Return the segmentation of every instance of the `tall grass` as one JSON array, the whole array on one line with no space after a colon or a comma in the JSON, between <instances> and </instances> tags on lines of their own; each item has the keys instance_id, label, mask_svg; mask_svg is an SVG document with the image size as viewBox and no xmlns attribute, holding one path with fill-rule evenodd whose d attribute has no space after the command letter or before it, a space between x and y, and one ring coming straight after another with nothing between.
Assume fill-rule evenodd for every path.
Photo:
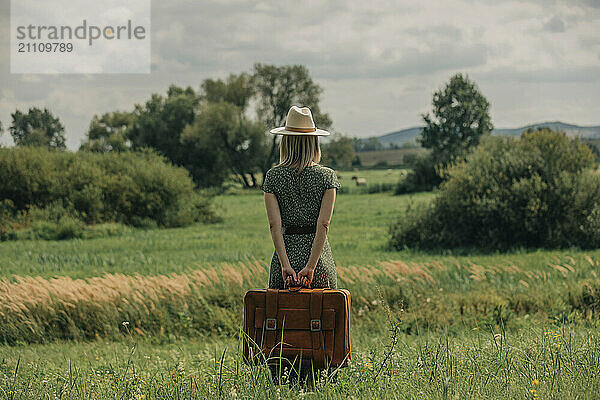
<instances>
[{"instance_id":1,"label":"tall grass","mask_svg":"<svg viewBox=\"0 0 600 400\"><path fill-rule=\"evenodd\" d=\"M242 262L200 267L184 273L163 275L140 275L106 274L100 277L76 279L67 276L50 278L14 276L0 281L0 342L11 344L48 342L58 339L87 340L102 338L120 338L125 329L139 336L151 336L158 339L188 337L204 334L235 335L241 324L240 312L244 292L267 281L268 265L255 259ZM349 289L353 297L353 324L359 327L369 327L385 321L368 312L381 301L375 287L379 287L384 302L394 310L404 310L402 330L407 333L416 333L420 330L447 328L455 331L467 327L507 326L518 327L531 318L541 321L573 322L595 324L600 314L600 282L595 271L599 262L584 254L584 264L579 266L574 258L559 259L539 269L524 269L509 260L498 264L484 265L471 262L426 262L382 261L375 264L338 266L340 285Z\"/></svg>"},{"instance_id":2,"label":"tall grass","mask_svg":"<svg viewBox=\"0 0 600 400\"><path fill-rule=\"evenodd\" d=\"M103 342L21 347L0 347L0 399L178 399L216 398L221 399L307 398L312 399L413 399L417 398L440 399L595 399L600 388L600 380L597 373L600 368L600 338L597 331L575 326L530 325L527 329L516 333L504 330L464 330L457 336L440 333L424 333L418 336L401 336L389 357L383 362L387 352L384 344L379 342L380 332L354 330L353 359L348 368L340 369L336 384L323 376L311 387L286 384L285 377L280 384L275 384L264 365L249 367L242 362L239 339L176 342L160 346L126 337L122 343Z\"/></svg>"}]
</instances>

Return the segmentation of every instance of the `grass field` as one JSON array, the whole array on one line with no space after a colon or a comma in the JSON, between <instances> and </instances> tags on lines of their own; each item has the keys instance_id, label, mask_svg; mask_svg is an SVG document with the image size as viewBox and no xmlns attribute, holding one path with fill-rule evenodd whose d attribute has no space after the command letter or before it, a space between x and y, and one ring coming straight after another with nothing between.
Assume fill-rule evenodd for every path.
<instances>
[{"instance_id":1,"label":"grass field","mask_svg":"<svg viewBox=\"0 0 600 400\"><path fill-rule=\"evenodd\" d=\"M337 170L337 173L340 178L341 187L337 192L347 194L358 194L388 192L393 192L400 179L406 175L407 170L398 168L388 169L362 169L354 168L351 170ZM227 181L224 186L229 188L228 193L235 194L239 194L243 184L239 177ZM367 184L358 186L351 178L355 175L366 180ZM258 177L260 183L262 178Z\"/></svg>"},{"instance_id":2,"label":"grass field","mask_svg":"<svg viewBox=\"0 0 600 400\"><path fill-rule=\"evenodd\" d=\"M137 343L125 337L121 342L100 342L0 348L0 377L1 381L0 398L19 399L43 398L58 399L143 399L244 398L251 399L274 398L351 398L414 399L418 398L555 399L596 399L600 384L597 374L600 367L600 338L597 331L578 327L546 327L533 325L526 330L513 333L467 332L457 336L449 336L441 332L401 337L388 358L388 345L380 331L375 335L362 331L354 332L354 352L351 366L342 371L337 383L331 383L324 379L311 391L294 386L277 386L270 384L266 369L246 367L239 359L239 343L233 339L221 338L191 339L158 345L145 342Z\"/></svg>"},{"instance_id":3,"label":"grass field","mask_svg":"<svg viewBox=\"0 0 600 400\"><path fill-rule=\"evenodd\" d=\"M17 241L0 243L0 277L17 275L50 277L56 275L67 275L73 278L81 278L100 275L107 272L158 274L187 271L195 268L227 262L243 261L247 259L269 260L274 251L270 236L262 192L246 190L236 194L217 197L216 202L223 211L224 223L211 225L197 225L186 228L158 230L135 230L122 236L84 240L56 241ZM372 195L344 194L337 197L329 237L337 260L341 265L370 263L381 260L398 258L400 253L388 253L383 247L388 224L395 220L409 201L426 201L431 195L427 193L404 197L396 197L389 193L377 193Z\"/></svg>"},{"instance_id":4,"label":"grass field","mask_svg":"<svg viewBox=\"0 0 600 400\"><path fill-rule=\"evenodd\" d=\"M600 250L520 251L497 254L436 254L386 250L387 226L400 216L407 203L430 201L432 193L395 197L389 192L367 194L343 192L338 195L329 235L342 287L349 288L353 297L352 329L353 359L334 385L323 380L309 393L296 387L272 386L264 368L250 368L240 363L237 333L241 323L242 295L248 288L265 287L268 267L273 252L261 191L243 191L217 197L224 219L223 223L162 230L135 230L117 237L63 241L20 241L0 243L0 337L10 345L0 346L0 399L43 398L134 398L196 398L203 396L226 398L429 398L596 398L600 385L600 333L597 320L600 315ZM396 181L398 176L370 170L367 179ZM352 172L343 172L342 186L348 182ZM73 343L59 338L78 338Z\"/></svg>"},{"instance_id":5,"label":"grass field","mask_svg":"<svg viewBox=\"0 0 600 400\"><path fill-rule=\"evenodd\" d=\"M370 151L358 152L357 155L361 160L361 164L367 167L373 166L381 162L386 162L389 166L406 164L405 156L409 154L418 154L423 152L426 150L420 147L415 148L388 149L386 150Z\"/></svg>"}]
</instances>

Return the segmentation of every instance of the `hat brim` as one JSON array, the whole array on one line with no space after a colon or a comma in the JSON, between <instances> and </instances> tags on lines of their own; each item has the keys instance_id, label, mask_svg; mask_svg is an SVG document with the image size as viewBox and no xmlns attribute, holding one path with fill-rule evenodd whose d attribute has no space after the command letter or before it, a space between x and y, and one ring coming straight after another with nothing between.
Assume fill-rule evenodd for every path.
<instances>
[{"instance_id":1,"label":"hat brim","mask_svg":"<svg viewBox=\"0 0 600 400\"><path fill-rule=\"evenodd\" d=\"M321 136L325 136L330 135L330 132L320 129L317 128L316 131L310 132L301 132L286 130L286 128L284 127L279 127L270 130L271 135L272 134L279 135L306 135Z\"/></svg>"}]
</instances>

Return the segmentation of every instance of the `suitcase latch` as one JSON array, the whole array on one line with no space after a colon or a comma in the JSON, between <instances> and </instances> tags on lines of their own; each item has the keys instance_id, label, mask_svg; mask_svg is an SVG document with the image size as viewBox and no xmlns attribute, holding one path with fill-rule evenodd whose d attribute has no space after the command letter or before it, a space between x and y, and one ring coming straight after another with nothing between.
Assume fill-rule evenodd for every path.
<instances>
[{"instance_id":1,"label":"suitcase latch","mask_svg":"<svg viewBox=\"0 0 600 400\"><path fill-rule=\"evenodd\" d=\"M321 320L319 319L311 319L310 329L314 332L315 331L320 331L321 329Z\"/></svg>"},{"instance_id":2,"label":"suitcase latch","mask_svg":"<svg viewBox=\"0 0 600 400\"><path fill-rule=\"evenodd\" d=\"M266 321L266 330L276 330L277 320L273 318L267 318Z\"/></svg>"}]
</instances>

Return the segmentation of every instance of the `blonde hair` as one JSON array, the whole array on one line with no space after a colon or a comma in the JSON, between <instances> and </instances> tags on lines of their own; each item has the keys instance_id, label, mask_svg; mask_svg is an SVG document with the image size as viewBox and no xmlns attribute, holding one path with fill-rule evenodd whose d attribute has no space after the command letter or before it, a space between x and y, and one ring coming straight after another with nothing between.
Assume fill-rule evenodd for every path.
<instances>
[{"instance_id":1,"label":"blonde hair","mask_svg":"<svg viewBox=\"0 0 600 400\"><path fill-rule=\"evenodd\" d=\"M283 135L282 139L280 143L280 162L275 166L283 166L298 167L297 175L299 187L300 187L300 174L302 170L311 164L311 162L319 163L321 156L321 151L318 136L312 135Z\"/></svg>"}]
</instances>

